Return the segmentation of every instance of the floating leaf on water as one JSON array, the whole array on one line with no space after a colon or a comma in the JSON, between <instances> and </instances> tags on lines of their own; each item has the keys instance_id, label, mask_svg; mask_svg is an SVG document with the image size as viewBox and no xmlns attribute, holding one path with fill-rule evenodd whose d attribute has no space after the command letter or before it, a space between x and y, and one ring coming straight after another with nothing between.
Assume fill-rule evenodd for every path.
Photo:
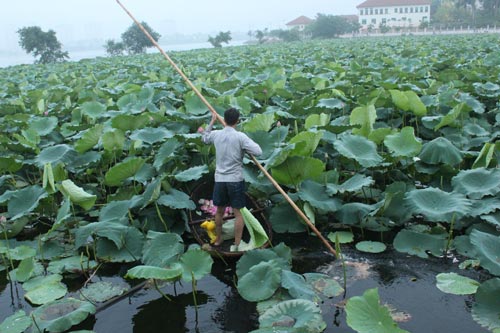
<instances>
[{"instance_id":1,"label":"floating leaf on water","mask_svg":"<svg viewBox=\"0 0 500 333\"><path fill-rule=\"evenodd\" d=\"M6 318L0 325L0 332L5 333L23 333L31 326L32 322L31 318L26 315L25 311L19 310L14 314Z\"/></svg>"},{"instance_id":2,"label":"floating leaf on water","mask_svg":"<svg viewBox=\"0 0 500 333\"><path fill-rule=\"evenodd\" d=\"M355 244L357 250L364 252L373 253L380 253L385 251L386 250L386 246L385 244L380 242L366 241L362 241Z\"/></svg>"},{"instance_id":3,"label":"floating leaf on water","mask_svg":"<svg viewBox=\"0 0 500 333\"><path fill-rule=\"evenodd\" d=\"M330 298L338 296L342 294L344 290L337 281L328 275L319 273L306 273L302 275L305 277L307 283L311 285L316 292Z\"/></svg>"},{"instance_id":4,"label":"floating leaf on water","mask_svg":"<svg viewBox=\"0 0 500 333\"><path fill-rule=\"evenodd\" d=\"M436 276L437 284L436 283L437 288L446 293L458 295L465 295L472 294L476 293L477 289L480 284L479 282L455 273L441 273Z\"/></svg>"},{"instance_id":5,"label":"floating leaf on water","mask_svg":"<svg viewBox=\"0 0 500 333\"><path fill-rule=\"evenodd\" d=\"M125 276L126 278L147 279L154 279L170 281L174 281L182 277L183 271L182 267L179 263L175 263L168 268L164 268L152 266L139 265L128 270Z\"/></svg>"},{"instance_id":6,"label":"floating leaf on water","mask_svg":"<svg viewBox=\"0 0 500 333\"><path fill-rule=\"evenodd\" d=\"M90 259L84 256L75 256L71 257L65 258L58 260L54 260L50 262L47 268L49 272L54 274L69 273L82 273L82 271L91 270L96 268L98 264L94 260L90 260Z\"/></svg>"},{"instance_id":7,"label":"floating leaf on water","mask_svg":"<svg viewBox=\"0 0 500 333\"><path fill-rule=\"evenodd\" d=\"M128 289L126 286L104 281L98 281L100 282L91 283L86 286L80 290L83 296L83 300L89 300L95 303L99 303L104 302L122 294Z\"/></svg>"},{"instance_id":8,"label":"floating leaf on water","mask_svg":"<svg viewBox=\"0 0 500 333\"><path fill-rule=\"evenodd\" d=\"M336 243L337 236L340 244L344 244L353 242L354 238L353 232L349 231L337 231L335 232L330 232L327 236L327 237L332 243Z\"/></svg>"},{"instance_id":9,"label":"floating leaf on water","mask_svg":"<svg viewBox=\"0 0 500 333\"><path fill-rule=\"evenodd\" d=\"M495 333L500 332L500 278L493 278L483 283L479 286L475 296L475 302L472 307L472 316L476 322Z\"/></svg>"},{"instance_id":10,"label":"floating leaf on water","mask_svg":"<svg viewBox=\"0 0 500 333\"><path fill-rule=\"evenodd\" d=\"M96 310L95 306L88 302L81 301L73 298L69 298L60 300L45 304L35 309L32 313L33 318L36 322L38 327L43 331L44 329L50 332L63 332L75 325L80 323L87 318L90 314L94 314Z\"/></svg>"},{"instance_id":11,"label":"floating leaf on water","mask_svg":"<svg viewBox=\"0 0 500 333\"><path fill-rule=\"evenodd\" d=\"M281 283L281 268L271 261L264 261L251 267L248 272L242 276L239 276L237 289L241 296L246 300L252 302L256 302L264 300L272 296Z\"/></svg>"},{"instance_id":12,"label":"floating leaf on water","mask_svg":"<svg viewBox=\"0 0 500 333\"><path fill-rule=\"evenodd\" d=\"M272 307L259 317L259 323L261 328L280 327L288 327L292 329L300 329L312 333L317 333L322 332L326 329L326 324L323 319L321 314L321 310L317 304L311 301L300 299L295 299L281 302Z\"/></svg>"},{"instance_id":13,"label":"floating leaf on water","mask_svg":"<svg viewBox=\"0 0 500 333\"><path fill-rule=\"evenodd\" d=\"M289 293L293 298L298 299L305 299L313 301L319 301L319 298L317 297L315 292L310 285L306 282L305 278L301 275L288 270L282 270L281 284L283 288L287 289Z\"/></svg>"}]
</instances>

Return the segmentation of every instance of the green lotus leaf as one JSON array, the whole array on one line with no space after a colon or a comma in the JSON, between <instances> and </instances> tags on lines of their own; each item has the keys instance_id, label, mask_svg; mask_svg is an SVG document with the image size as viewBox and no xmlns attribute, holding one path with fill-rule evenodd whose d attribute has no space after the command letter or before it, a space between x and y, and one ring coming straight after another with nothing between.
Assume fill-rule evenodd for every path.
<instances>
[{"instance_id":1,"label":"green lotus leaf","mask_svg":"<svg viewBox=\"0 0 500 333\"><path fill-rule=\"evenodd\" d=\"M292 156L287 158L284 162L277 166L272 168L272 174L277 183L297 186L305 180L318 178L324 170L325 166L321 160L315 158L299 156Z\"/></svg>"},{"instance_id":2,"label":"green lotus leaf","mask_svg":"<svg viewBox=\"0 0 500 333\"><path fill-rule=\"evenodd\" d=\"M94 303L101 303L123 294L128 289L123 285L118 285L114 283L103 281L99 281L97 282L88 284L83 288L79 290L82 295L83 299L92 301Z\"/></svg>"},{"instance_id":3,"label":"green lotus leaf","mask_svg":"<svg viewBox=\"0 0 500 333\"><path fill-rule=\"evenodd\" d=\"M367 138L370 133L373 129L373 126L376 120L377 116L375 106L372 104L360 107L356 107L352 112L350 116L350 125L358 125L362 126L358 129L354 128L352 131L353 134L359 135Z\"/></svg>"},{"instance_id":4,"label":"green lotus leaf","mask_svg":"<svg viewBox=\"0 0 500 333\"><path fill-rule=\"evenodd\" d=\"M166 161L174 156L176 151L181 145L181 144L177 139L173 138L172 139L168 139L165 143L162 144L158 152L155 157L155 162L154 160L153 166L159 171Z\"/></svg>"},{"instance_id":5,"label":"green lotus leaf","mask_svg":"<svg viewBox=\"0 0 500 333\"><path fill-rule=\"evenodd\" d=\"M74 273L78 274L84 271L95 269L99 265L93 260L91 260L85 256L75 256L56 260L52 260L47 267L47 271L53 274Z\"/></svg>"},{"instance_id":6,"label":"green lotus leaf","mask_svg":"<svg viewBox=\"0 0 500 333\"><path fill-rule=\"evenodd\" d=\"M441 163L449 165L454 165L459 164L462 160L462 154L459 149L454 146L450 141L443 137L439 137L429 142L425 143L419 156L422 161L429 164L439 164Z\"/></svg>"},{"instance_id":7,"label":"green lotus leaf","mask_svg":"<svg viewBox=\"0 0 500 333\"><path fill-rule=\"evenodd\" d=\"M32 247L25 245L21 245L19 246L14 247L16 248L5 249L5 251L0 252L1 253L6 253L8 258L12 260L17 260L19 261L33 257L36 255L36 249Z\"/></svg>"},{"instance_id":8,"label":"green lotus leaf","mask_svg":"<svg viewBox=\"0 0 500 333\"><path fill-rule=\"evenodd\" d=\"M20 161L14 158L6 157L0 157L0 173L4 174L5 173L14 173L18 171L23 167L23 163Z\"/></svg>"},{"instance_id":9,"label":"green lotus leaf","mask_svg":"<svg viewBox=\"0 0 500 333\"><path fill-rule=\"evenodd\" d=\"M497 228L500 228L500 212L497 212L494 214L480 216L481 220L484 221L485 221L494 226Z\"/></svg>"},{"instance_id":10,"label":"green lotus leaf","mask_svg":"<svg viewBox=\"0 0 500 333\"><path fill-rule=\"evenodd\" d=\"M358 332L369 333L409 333L408 331L400 329L397 324L392 318L388 308L382 305L381 306L377 288L366 290L362 296L358 296L352 297L348 300L346 305L347 323L350 327Z\"/></svg>"},{"instance_id":11,"label":"green lotus leaf","mask_svg":"<svg viewBox=\"0 0 500 333\"><path fill-rule=\"evenodd\" d=\"M488 214L500 209L500 203L497 197L487 197L485 198L480 199L482 200L471 200L472 205L470 210L469 215L474 217L483 215Z\"/></svg>"},{"instance_id":12,"label":"green lotus leaf","mask_svg":"<svg viewBox=\"0 0 500 333\"><path fill-rule=\"evenodd\" d=\"M80 206L86 210L88 210L94 206L96 199L97 201L97 196L86 192L80 187L75 184L70 180L64 180L58 187L61 192L67 197L71 200L71 202Z\"/></svg>"},{"instance_id":13,"label":"green lotus leaf","mask_svg":"<svg viewBox=\"0 0 500 333\"><path fill-rule=\"evenodd\" d=\"M266 262L261 262L253 266L249 269L249 272L239 277L237 286L239 294L246 300L252 302L256 302L270 298L281 284L281 268L272 263L272 261L264 261Z\"/></svg>"},{"instance_id":14,"label":"green lotus leaf","mask_svg":"<svg viewBox=\"0 0 500 333\"><path fill-rule=\"evenodd\" d=\"M404 93L408 100L409 106L410 111L411 111L417 116L421 117L426 115L427 113L427 109L425 105L420 98L415 92L411 91L405 91Z\"/></svg>"},{"instance_id":15,"label":"green lotus leaf","mask_svg":"<svg viewBox=\"0 0 500 333\"><path fill-rule=\"evenodd\" d=\"M419 154L422 148L422 143L415 138L414 133L414 127L404 127L400 133L387 136L384 141L385 146L390 150L392 155L395 156L411 157L415 156Z\"/></svg>"},{"instance_id":16,"label":"green lotus leaf","mask_svg":"<svg viewBox=\"0 0 500 333\"><path fill-rule=\"evenodd\" d=\"M191 282L193 278L198 281L211 272L211 269L213 264L213 260L208 252L204 251L199 248L191 248L182 255L180 259L180 263L183 269L182 278L184 281Z\"/></svg>"},{"instance_id":17,"label":"green lotus leaf","mask_svg":"<svg viewBox=\"0 0 500 333\"><path fill-rule=\"evenodd\" d=\"M343 205L338 211L334 213L336 218L343 224L350 225L356 225L361 224L364 219L373 211L376 210L374 206L356 202L351 202L353 203L348 203Z\"/></svg>"},{"instance_id":18,"label":"green lotus leaf","mask_svg":"<svg viewBox=\"0 0 500 333\"><path fill-rule=\"evenodd\" d=\"M38 328L50 332L63 332L75 325L80 323L87 318L90 314L94 314L96 310L95 306L88 302L79 300L72 298L66 298L68 299L59 300L45 304L35 309L32 313L33 320L36 322Z\"/></svg>"},{"instance_id":19,"label":"green lotus leaf","mask_svg":"<svg viewBox=\"0 0 500 333\"><path fill-rule=\"evenodd\" d=\"M173 133L166 129L161 127L159 128L146 128L136 131L130 135L130 138L134 140L140 140L145 143L152 144L164 141L165 139L173 137Z\"/></svg>"},{"instance_id":20,"label":"green lotus leaf","mask_svg":"<svg viewBox=\"0 0 500 333\"><path fill-rule=\"evenodd\" d=\"M46 304L50 302L54 301L63 297L67 294L67 289L66 285L50 276L37 280L37 284L30 284L29 290L23 283L23 288L27 291L24 296L31 304L39 305ZM60 275L56 277L63 278ZM29 282L33 280L27 281Z\"/></svg>"},{"instance_id":21,"label":"green lotus leaf","mask_svg":"<svg viewBox=\"0 0 500 333\"><path fill-rule=\"evenodd\" d=\"M6 318L0 325L0 332L7 333L22 333L26 331L32 324L31 318L26 315L25 311L19 310L14 314Z\"/></svg>"},{"instance_id":22,"label":"green lotus leaf","mask_svg":"<svg viewBox=\"0 0 500 333\"><path fill-rule=\"evenodd\" d=\"M380 242L366 241L362 241L357 243L356 243L355 247L360 251L364 252L373 253L380 253L385 251L386 250L386 246L385 244Z\"/></svg>"},{"instance_id":23,"label":"green lotus leaf","mask_svg":"<svg viewBox=\"0 0 500 333\"><path fill-rule=\"evenodd\" d=\"M282 287L288 290L289 294L294 298L299 299L306 299L312 301L319 301L319 299L314 291L308 283L307 285L305 278L301 275L288 270L282 270L281 283Z\"/></svg>"},{"instance_id":24,"label":"green lotus leaf","mask_svg":"<svg viewBox=\"0 0 500 333\"><path fill-rule=\"evenodd\" d=\"M378 145L382 144L388 135L398 133L395 129L387 127L382 127L384 128L378 128L371 131L367 138L371 141L372 141L377 145Z\"/></svg>"},{"instance_id":25,"label":"green lotus leaf","mask_svg":"<svg viewBox=\"0 0 500 333\"><path fill-rule=\"evenodd\" d=\"M298 233L306 231L306 226L303 222L297 215L294 209L288 204L281 204L276 206L271 210L270 220L273 230L279 233L284 233L288 232L293 233Z\"/></svg>"},{"instance_id":26,"label":"green lotus leaf","mask_svg":"<svg viewBox=\"0 0 500 333\"><path fill-rule=\"evenodd\" d=\"M472 279L459 275L455 273L441 273L436 276L437 284L436 283L437 288L446 293L458 295L464 295L475 294L477 290L480 283Z\"/></svg>"},{"instance_id":27,"label":"green lotus leaf","mask_svg":"<svg viewBox=\"0 0 500 333\"><path fill-rule=\"evenodd\" d=\"M291 249L282 243L281 243L272 249L258 249L244 253L244 255L238 260L236 268L236 272L238 279L250 272L251 268L261 262L272 262L275 267L279 267L280 269L284 269L291 270Z\"/></svg>"},{"instance_id":28,"label":"green lotus leaf","mask_svg":"<svg viewBox=\"0 0 500 333\"><path fill-rule=\"evenodd\" d=\"M129 210L131 207L131 202L127 200L123 200L121 201L113 201L109 203L102 207L99 213L99 222L120 221L126 218L128 223L128 218Z\"/></svg>"},{"instance_id":29,"label":"green lotus leaf","mask_svg":"<svg viewBox=\"0 0 500 333\"><path fill-rule=\"evenodd\" d=\"M127 179L135 176L145 163L144 159L137 157L135 157L119 163L110 168L105 175L105 185L114 186L119 186Z\"/></svg>"},{"instance_id":30,"label":"green lotus leaf","mask_svg":"<svg viewBox=\"0 0 500 333\"><path fill-rule=\"evenodd\" d=\"M497 83L488 82L484 83L476 82L473 85L477 93L482 96L495 98L496 97L500 96L500 85L496 84Z\"/></svg>"},{"instance_id":31,"label":"green lotus leaf","mask_svg":"<svg viewBox=\"0 0 500 333\"><path fill-rule=\"evenodd\" d=\"M454 219L458 219L469 212L471 204L471 202L460 193L452 192L445 192L439 189L430 187L425 189L417 190L413 190L407 193L405 198L407 206L413 214L423 214L428 221L437 222L450 222Z\"/></svg>"},{"instance_id":32,"label":"green lotus leaf","mask_svg":"<svg viewBox=\"0 0 500 333\"><path fill-rule=\"evenodd\" d=\"M330 298L338 296L345 292L341 286L335 279L328 275L319 273L306 273L302 275L305 277L307 283L313 287L314 291L327 297Z\"/></svg>"},{"instance_id":33,"label":"green lotus leaf","mask_svg":"<svg viewBox=\"0 0 500 333\"><path fill-rule=\"evenodd\" d=\"M102 135L104 129L104 125L99 124L86 131L79 140L75 142L74 146L75 150L81 154L91 149L96 145L97 145Z\"/></svg>"},{"instance_id":34,"label":"green lotus leaf","mask_svg":"<svg viewBox=\"0 0 500 333\"><path fill-rule=\"evenodd\" d=\"M241 251L247 251L262 247L265 244L269 241L268 235L261 224L258 219L254 217L252 213L244 206L240 211L242 215L246 229L250 236L250 240L245 244L240 242Z\"/></svg>"},{"instance_id":35,"label":"green lotus leaf","mask_svg":"<svg viewBox=\"0 0 500 333\"><path fill-rule=\"evenodd\" d=\"M63 276L59 274L50 274L52 275L42 276L38 276L27 281L23 283L22 288L27 292L34 290L41 287L46 284L51 284L59 282L61 282L63 278Z\"/></svg>"},{"instance_id":36,"label":"green lotus leaf","mask_svg":"<svg viewBox=\"0 0 500 333\"><path fill-rule=\"evenodd\" d=\"M166 268L162 268L154 266L148 266L144 265L136 266L128 270L124 278L143 279L155 279L169 281L174 281L180 279L183 273L183 267L178 263L173 263L170 267Z\"/></svg>"},{"instance_id":37,"label":"green lotus leaf","mask_svg":"<svg viewBox=\"0 0 500 333\"><path fill-rule=\"evenodd\" d=\"M48 196L48 193L41 187L36 185L28 187L21 190L18 190L13 193L8 203L8 216L11 220L15 220L19 218L27 215L37 208L40 201Z\"/></svg>"},{"instance_id":38,"label":"green lotus leaf","mask_svg":"<svg viewBox=\"0 0 500 333\"><path fill-rule=\"evenodd\" d=\"M434 130L437 130L445 126L447 126L453 124L458 117L463 113L467 112L469 109L467 108L465 103L461 103L457 105L448 113L448 114L443 117L442 118L439 124L434 127Z\"/></svg>"},{"instance_id":39,"label":"green lotus leaf","mask_svg":"<svg viewBox=\"0 0 500 333\"><path fill-rule=\"evenodd\" d=\"M9 219L4 222L0 222L0 233L2 233L4 237L11 238L13 238L17 236L31 220L28 216L23 216L25 217L21 217L14 220Z\"/></svg>"},{"instance_id":40,"label":"green lotus leaf","mask_svg":"<svg viewBox=\"0 0 500 333\"><path fill-rule=\"evenodd\" d=\"M309 300L297 299L280 302L269 309L264 314L259 317L259 323L261 328L270 327L288 327L291 329L302 329L302 331L313 333L319 333L325 331L326 325L321 314L321 310L317 304Z\"/></svg>"},{"instance_id":41,"label":"green lotus leaf","mask_svg":"<svg viewBox=\"0 0 500 333\"><path fill-rule=\"evenodd\" d=\"M393 244L394 248L399 252L417 256L423 258L428 258L427 250L435 256L441 256L446 246L447 239L447 234L428 234L407 230L401 230L394 239Z\"/></svg>"},{"instance_id":42,"label":"green lotus leaf","mask_svg":"<svg viewBox=\"0 0 500 333\"><path fill-rule=\"evenodd\" d=\"M163 267L177 260L184 251L183 239L178 235L174 233L157 233L154 237L146 242L143 252L142 261L145 265ZM148 235L148 238L151 238L151 231Z\"/></svg>"},{"instance_id":43,"label":"green lotus leaf","mask_svg":"<svg viewBox=\"0 0 500 333\"><path fill-rule=\"evenodd\" d=\"M35 268L35 263L34 258L26 258L21 261L16 269L15 280L20 282L24 282L30 279L32 276L34 272Z\"/></svg>"},{"instance_id":44,"label":"green lotus leaf","mask_svg":"<svg viewBox=\"0 0 500 333\"><path fill-rule=\"evenodd\" d=\"M185 93L184 103L186 110L187 113L193 115L203 115L207 113L208 112L208 108L207 107L198 96L191 92L190 92L186 94Z\"/></svg>"},{"instance_id":45,"label":"green lotus leaf","mask_svg":"<svg viewBox=\"0 0 500 333\"><path fill-rule=\"evenodd\" d=\"M55 186L54 175L52 167L53 166L49 163L48 163L44 165L44 168L42 184L43 188L49 193L53 193L56 191Z\"/></svg>"},{"instance_id":46,"label":"green lotus leaf","mask_svg":"<svg viewBox=\"0 0 500 333\"><path fill-rule=\"evenodd\" d=\"M272 327L262 328L255 330L250 331L250 333L304 333L304 329L303 328L299 328L281 327L274 326Z\"/></svg>"},{"instance_id":47,"label":"green lotus leaf","mask_svg":"<svg viewBox=\"0 0 500 333\"><path fill-rule=\"evenodd\" d=\"M494 169L489 170L482 168L476 168L478 169L466 170L461 170L456 176L452 178L452 184L455 191L462 193L473 199L480 199L488 195L497 195L500 191L500 170Z\"/></svg>"},{"instance_id":48,"label":"green lotus leaf","mask_svg":"<svg viewBox=\"0 0 500 333\"><path fill-rule=\"evenodd\" d=\"M296 135L289 140L289 144L296 144L291 155L306 156L304 157L311 156L315 152L318 145L323 135L322 131L315 132L311 131L304 131L306 132L301 132ZM300 143L306 143L304 144L298 144Z\"/></svg>"},{"instance_id":49,"label":"green lotus leaf","mask_svg":"<svg viewBox=\"0 0 500 333\"><path fill-rule=\"evenodd\" d=\"M173 209L187 209L192 210L196 209L195 203L191 200L189 196L183 192L176 190L172 188L167 194L161 195L157 201L158 204L169 207Z\"/></svg>"},{"instance_id":50,"label":"green lotus leaf","mask_svg":"<svg viewBox=\"0 0 500 333\"><path fill-rule=\"evenodd\" d=\"M368 168L380 165L383 161L382 157L377 153L377 148L375 144L364 137L360 136L348 135L343 135L340 139L335 142L334 145L338 152L345 157L356 160L361 166Z\"/></svg>"},{"instance_id":51,"label":"green lotus leaf","mask_svg":"<svg viewBox=\"0 0 500 333\"><path fill-rule=\"evenodd\" d=\"M256 132L260 131L267 132L272 129L271 128L274 122L274 114L257 114L249 120L245 122L243 126L244 130L244 132L248 133L249 132Z\"/></svg>"},{"instance_id":52,"label":"green lotus leaf","mask_svg":"<svg viewBox=\"0 0 500 333\"><path fill-rule=\"evenodd\" d=\"M496 236L488 233L477 230L473 230L470 235L470 241L473 246L478 259L479 259L482 267L488 270L491 274L496 275L500 275L500 236Z\"/></svg>"},{"instance_id":53,"label":"green lotus leaf","mask_svg":"<svg viewBox=\"0 0 500 333\"><path fill-rule=\"evenodd\" d=\"M38 117L34 116L36 117L31 118L29 122L29 128L36 131L37 132L39 136L44 136L50 134L57 127L58 123L58 118L53 116L47 117Z\"/></svg>"},{"instance_id":54,"label":"green lotus leaf","mask_svg":"<svg viewBox=\"0 0 500 333\"><path fill-rule=\"evenodd\" d=\"M332 243L336 243L338 238L339 244L345 244L353 242L354 238L353 232L349 231L337 231L335 232L330 232L327 236L327 237Z\"/></svg>"},{"instance_id":55,"label":"green lotus leaf","mask_svg":"<svg viewBox=\"0 0 500 333\"><path fill-rule=\"evenodd\" d=\"M209 170L207 165L201 165L203 166L198 166L192 167L188 169L175 174L175 179L181 182L187 182L200 179L203 175L209 173Z\"/></svg>"},{"instance_id":56,"label":"green lotus leaf","mask_svg":"<svg viewBox=\"0 0 500 333\"><path fill-rule=\"evenodd\" d=\"M126 139L124 134L123 131L119 130L114 130L112 131L107 131L103 134L101 138L104 150L108 152L112 152L119 151L123 150Z\"/></svg>"},{"instance_id":57,"label":"green lotus leaf","mask_svg":"<svg viewBox=\"0 0 500 333\"><path fill-rule=\"evenodd\" d=\"M96 254L98 258L104 261L114 262L118 263L123 262L136 262L141 256L144 243L145 242L143 234L136 227L127 227L126 232L120 239L121 247L118 247L114 241L109 240L110 237L118 236L119 234L103 229L98 232L102 235L106 235L106 239L101 237L97 239Z\"/></svg>"},{"instance_id":58,"label":"green lotus leaf","mask_svg":"<svg viewBox=\"0 0 500 333\"><path fill-rule=\"evenodd\" d=\"M398 90L389 90L390 94L391 94L392 100L396 107L404 111L409 111L410 109L410 102L407 95L403 92Z\"/></svg>"},{"instance_id":59,"label":"green lotus leaf","mask_svg":"<svg viewBox=\"0 0 500 333\"><path fill-rule=\"evenodd\" d=\"M329 114L322 113L320 114L312 114L307 117L305 121L305 128L308 130L314 127L323 127L329 124L331 119L331 115Z\"/></svg>"},{"instance_id":60,"label":"green lotus leaf","mask_svg":"<svg viewBox=\"0 0 500 333\"><path fill-rule=\"evenodd\" d=\"M338 193L352 192L356 192L361 191L364 187L368 187L374 184L376 182L370 176L366 176L361 174L356 174L347 180L343 183L339 185L335 184L327 184L327 188L326 192L330 195L334 195Z\"/></svg>"},{"instance_id":61,"label":"green lotus leaf","mask_svg":"<svg viewBox=\"0 0 500 333\"><path fill-rule=\"evenodd\" d=\"M340 110L344 108L345 104L343 101L337 98L329 98L327 99L320 99L316 106L320 108L335 109L340 109Z\"/></svg>"},{"instance_id":62,"label":"green lotus leaf","mask_svg":"<svg viewBox=\"0 0 500 333\"><path fill-rule=\"evenodd\" d=\"M493 159L493 157L495 150L495 144L487 142L484 145L472 166L472 168L481 168L479 167L487 168L490 164Z\"/></svg>"},{"instance_id":63,"label":"green lotus leaf","mask_svg":"<svg viewBox=\"0 0 500 333\"><path fill-rule=\"evenodd\" d=\"M475 136L479 137L484 136L488 136L492 133L489 132L483 127L476 123L467 123L463 128L464 133L465 133L471 136Z\"/></svg>"},{"instance_id":64,"label":"green lotus leaf","mask_svg":"<svg viewBox=\"0 0 500 333\"><path fill-rule=\"evenodd\" d=\"M82 114L87 116L93 119L96 119L101 117L105 114L106 108L106 106L96 101L91 101L93 102L84 102L81 107L82 111Z\"/></svg>"},{"instance_id":65,"label":"green lotus leaf","mask_svg":"<svg viewBox=\"0 0 500 333\"><path fill-rule=\"evenodd\" d=\"M150 124L150 118L146 115L134 115L123 114L116 116L112 119L111 124L113 128L123 131L123 132L130 131L146 127Z\"/></svg>"},{"instance_id":66,"label":"green lotus leaf","mask_svg":"<svg viewBox=\"0 0 500 333\"><path fill-rule=\"evenodd\" d=\"M315 208L322 210L326 212L334 212L340 208L341 204L339 200L328 196L324 185L311 181L304 181L301 186L301 190L299 194L300 199L307 202Z\"/></svg>"},{"instance_id":67,"label":"green lotus leaf","mask_svg":"<svg viewBox=\"0 0 500 333\"><path fill-rule=\"evenodd\" d=\"M486 281L479 286L475 296L475 302L472 307L472 316L474 320L482 326L490 330L494 333L500 332L500 278L493 278L487 281Z\"/></svg>"}]
</instances>

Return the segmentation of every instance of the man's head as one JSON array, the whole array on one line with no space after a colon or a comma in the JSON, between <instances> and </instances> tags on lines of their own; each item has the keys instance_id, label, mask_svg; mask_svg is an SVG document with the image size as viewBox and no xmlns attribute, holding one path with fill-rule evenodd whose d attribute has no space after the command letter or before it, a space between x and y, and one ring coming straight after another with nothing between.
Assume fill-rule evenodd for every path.
<instances>
[{"instance_id":1,"label":"man's head","mask_svg":"<svg viewBox=\"0 0 500 333\"><path fill-rule=\"evenodd\" d=\"M234 108L230 108L226 110L224 114L224 120L227 126L233 126L238 122L240 114L238 110Z\"/></svg>"}]
</instances>

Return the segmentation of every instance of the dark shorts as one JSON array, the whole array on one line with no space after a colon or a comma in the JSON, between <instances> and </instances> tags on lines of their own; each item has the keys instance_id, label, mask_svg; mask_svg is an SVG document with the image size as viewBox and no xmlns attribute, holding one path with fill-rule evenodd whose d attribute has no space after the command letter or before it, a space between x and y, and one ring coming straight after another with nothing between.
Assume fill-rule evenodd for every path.
<instances>
[{"instance_id":1,"label":"dark shorts","mask_svg":"<svg viewBox=\"0 0 500 333\"><path fill-rule=\"evenodd\" d=\"M246 203L245 188L245 181L239 182L215 182L213 194L213 204L216 206L226 207L229 206L233 208L239 209L245 207Z\"/></svg>"}]
</instances>

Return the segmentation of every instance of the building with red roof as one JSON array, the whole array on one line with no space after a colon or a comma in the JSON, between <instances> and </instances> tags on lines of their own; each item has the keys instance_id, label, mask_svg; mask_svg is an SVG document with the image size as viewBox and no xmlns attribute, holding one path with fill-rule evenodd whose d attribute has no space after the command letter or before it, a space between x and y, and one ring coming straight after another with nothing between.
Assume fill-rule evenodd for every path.
<instances>
[{"instance_id":1,"label":"building with red roof","mask_svg":"<svg viewBox=\"0 0 500 333\"><path fill-rule=\"evenodd\" d=\"M293 29L295 28L299 30L299 31L303 31L307 25L308 25L315 21L314 20L302 15L295 19L287 23L286 24L287 28L289 29Z\"/></svg>"}]
</instances>

